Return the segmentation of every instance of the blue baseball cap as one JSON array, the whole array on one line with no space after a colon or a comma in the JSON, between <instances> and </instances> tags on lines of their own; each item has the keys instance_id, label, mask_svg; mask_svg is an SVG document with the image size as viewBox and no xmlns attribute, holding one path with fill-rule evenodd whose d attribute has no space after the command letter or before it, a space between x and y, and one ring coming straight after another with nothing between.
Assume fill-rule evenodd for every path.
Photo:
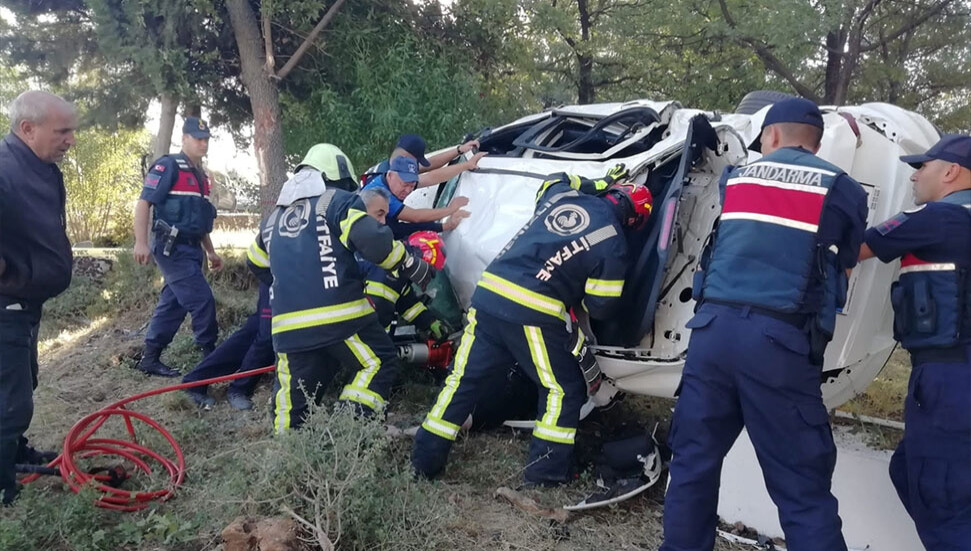
<instances>
[{"instance_id":1,"label":"blue baseball cap","mask_svg":"<svg viewBox=\"0 0 971 551\"><path fill-rule=\"evenodd\" d=\"M824 126L822 114L814 102L801 98L789 98L775 103L767 112L758 135L749 147L752 151L761 152L761 133L768 126L780 123L794 123L805 124L816 127L822 130Z\"/></svg>"},{"instance_id":2,"label":"blue baseball cap","mask_svg":"<svg viewBox=\"0 0 971 551\"><path fill-rule=\"evenodd\" d=\"M394 157L390 162L390 171L397 173L400 178L405 182L412 183L418 182L419 178L419 170L417 160L402 156Z\"/></svg>"},{"instance_id":3,"label":"blue baseball cap","mask_svg":"<svg viewBox=\"0 0 971 551\"><path fill-rule=\"evenodd\" d=\"M915 169L919 169L923 163L933 160L941 160L956 163L967 169L971 169L971 136L958 134L944 134L938 142L923 154L915 155L901 156L900 160L910 165Z\"/></svg>"},{"instance_id":4,"label":"blue baseball cap","mask_svg":"<svg viewBox=\"0 0 971 551\"><path fill-rule=\"evenodd\" d=\"M415 158L421 165L426 167L431 165L425 157L426 143L422 137L416 134L403 134L398 141L395 147L405 150Z\"/></svg>"},{"instance_id":5,"label":"blue baseball cap","mask_svg":"<svg viewBox=\"0 0 971 551\"><path fill-rule=\"evenodd\" d=\"M197 139L210 138L210 130L204 121L197 117L186 117L183 126L183 135L188 134Z\"/></svg>"}]
</instances>

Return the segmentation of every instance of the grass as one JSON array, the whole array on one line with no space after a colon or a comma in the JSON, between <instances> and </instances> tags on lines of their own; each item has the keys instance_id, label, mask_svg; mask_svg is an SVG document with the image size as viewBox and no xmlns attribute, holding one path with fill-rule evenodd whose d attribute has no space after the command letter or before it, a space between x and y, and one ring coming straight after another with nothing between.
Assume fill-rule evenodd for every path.
<instances>
[{"instance_id":1,"label":"grass","mask_svg":"<svg viewBox=\"0 0 971 551\"><path fill-rule=\"evenodd\" d=\"M133 408L160 421L176 438L186 455L187 478L174 499L138 513L123 514L94 508L92 489L75 496L56 479L47 478L26 487L16 507L0 510L0 550L46 550L207 551L221 548L220 531L239 516L299 516L306 549L317 549L321 533L342 549L512 550L656 549L660 542L664 479L640 497L610 508L572 516L567 524L557 524L522 512L493 496L497 487L518 485L526 457L529 435L506 430L460 437L453 450L448 468L441 480L414 482L409 471L410 439L386 439L383 425L349 419L321 409L312 414L305 430L273 438L270 425L271 387L264 382L256 392L253 411L237 412L224 403L225 385L210 390L220 402L211 411L200 410L178 392L138 402ZM40 384L35 394L35 416L28 435L38 448L57 450L66 431L81 417L123 397L172 383L131 370L140 352L145 329L162 282L156 269L135 265L128 253L118 254L112 271L101 281L79 276L66 293L47 304L42 330ZM256 284L247 272L240 252L225 252L226 269L209 275L217 299L221 336L227 336L256 306ZM432 377L421 371L407 372L394 393L388 421L401 429L418 424L437 393ZM664 428L673 401L629 396L586 431L597 431L631 418L648 427L659 421ZM850 406L872 414L891 412L900 380L896 365ZM559 489L528 491L528 495L548 508L579 501L593 485L589 473L575 483ZM164 356L168 364L187 372L199 359L187 322ZM744 549L719 540L716 550ZM105 437L124 435L119 423ZM337 398L333 384L325 405ZM132 487L148 483L132 480Z\"/></svg>"}]
</instances>

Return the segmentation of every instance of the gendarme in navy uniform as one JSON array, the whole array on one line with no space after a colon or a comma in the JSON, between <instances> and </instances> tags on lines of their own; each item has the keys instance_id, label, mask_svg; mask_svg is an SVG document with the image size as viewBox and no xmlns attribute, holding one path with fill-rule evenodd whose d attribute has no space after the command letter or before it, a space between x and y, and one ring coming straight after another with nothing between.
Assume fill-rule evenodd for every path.
<instances>
[{"instance_id":1,"label":"gendarme in navy uniform","mask_svg":"<svg viewBox=\"0 0 971 551\"><path fill-rule=\"evenodd\" d=\"M77 120L73 106L56 96L44 92L28 91L17 97L10 105L11 132L0 141L0 500L4 505L12 503L18 492L14 465L22 463L46 463L58 454L42 454L30 448L24 435L30 424L33 412L33 391L38 383L38 331L44 302L64 291L70 284L72 272L72 250L66 233L65 210L66 193L62 174L57 166L73 143Z\"/></svg>"},{"instance_id":2,"label":"gendarme in navy uniform","mask_svg":"<svg viewBox=\"0 0 971 551\"><path fill-rule=\"evenodd\" d=\"M788 99L775 104L766 114L760 137L751 147L764 157L745 166L730 167L720 179L723 201L719 224L703 257L694 290L700 306L686 326L692 330L669 439L673 452L664 515L664 551L710 551L714 544L721 463L744 426L756 450L770 496L776 504L789 550L846 551L836 500L830 490L836 452L820 387L822 355L833 334L837 310L843 306L847 273L856 263L866 220L866 196L861 186L839 168L815 156L823 131L823 118L817 106L804 99Z\"/></svg>"},{"instance_id":3,"label":"gendarme in navy uniform","mask_svg":"<svg viewBox=\"0 0 971 551\"><path fill-rule=\"evenodd\" d=\"M146 265L152 257L164 276L165 283L147 331L143 356L136 368L152 375L174 377L181 374L161 362L160 355L174 337L186 315L190 314L196 343L206 356L213 351L218 333L214 297L203 272L203 265L207 258L213 270L221 269L222 261L213 248L209 235L217 212L210 198L210 182L201 163L208 150L210 131L204 122L194 117L187 117L183 126L182 152L163 156L155 161L144 180L143 189L135 210L135 260Z\"/></svg>"},{"instance_id":4,"label":"gendarme in navy uniform","mask_svg":"<svg viewBox=\"0 0 971 551\"><path fill-rule=\"evenodd\" d=\"M587 387L571 345L576 341L571 332L570 310L584 308L591 316L603 320L620 304L628 262L625 228L645 221L651 209L651 195L645 186L612 183L626 177L626 169L619 164L603 179L594 181L562 173L545 182L538 193L535 215L486 268L472 297L467 324L446 383L417 433L412 453L412 465L419 476L434 477L443 470L451 447L465 421L486 389L500 387L514 362L538 390L537 417L523 479L529 484L554 485L570 481L574 445L581 407L587 398Z\"/></svg>"},{"instance_id":5,"label":"gendarme in navy uniform","mask_svg":"<svg viewBox=\"0 0 971 551\"><path fill-rule=\"evenodd\" d=\"M964 135L946 135L925 154L900 157L917 169L913 176L916 209L903 212L867 231L860 259L876 257L885 263L900 259L900 276L891 289L895 338L909 351L913 367L905 403L905 433L890 462L890 476L901 500L914 521L921 540L928 550L957 550L971 547L971 137Z\"/></svg>"}]
</instances>

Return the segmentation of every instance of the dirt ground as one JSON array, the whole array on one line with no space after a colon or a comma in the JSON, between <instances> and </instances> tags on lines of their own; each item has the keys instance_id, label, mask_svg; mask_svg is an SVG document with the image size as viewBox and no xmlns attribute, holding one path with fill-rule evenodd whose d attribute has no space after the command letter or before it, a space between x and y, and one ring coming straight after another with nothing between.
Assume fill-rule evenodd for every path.
<instances>
[{"instance_id":1,"label":"dirt ground","mask_svg":"<svg viewBox=\"0 0 971 551\"><path fill-rule=\"evenodd\" d=\"M144 530L144 536L130 535L124 543L101 548L96 542L81 543L64 529L52 530L22 549L166 549L207 550L222 549L220 531L238 515L247 513L261 496L248 493L248 484L223 467L230 458L253 454L272 440L269 416L270 386L267 380L259 386L251 412L235 412L225 401L225 386L210 390L219 403L211 411L200 410L178 392L138 402L133 408L158 420L175 435L186 455L188 477L176 498L147 512L103 514L98 518L112 528L110 533ZM564 550L601 549L655 550L660 543L664 478L642 495L622 504L593 512L573 514L564 525L525 513L493 495L498 487L518 485L529 437L506 429L461 438L454 448L445 477L430 484L435 498L447 501L456 515L448 521L448 534L427 548ZM144 298L124 309L65 325L49 322L42 341L40 383L35 395L35 414L28 436L37 448L60 449L64 435L79 418L118 399L177 382L146 376L130 368L137 360L150 312L152 293L149 287ZM428 376L410 375L391 400L395 405L389 421L402 429L418 423L437 393ZM858 399L848 407L858 412L893 417L891 405L899 392L906 361L897 360L884 381L873 384L877 394ZM61 523L64 506L76 500L57 480L45 479L26 492L43 496L24 499L25 505L41 503L35 515L51 517L43 523ZM230 327L255 305L255 292L229 277L215 286L220 306L231 314L221 314L222 327ZM645 426L666 425L673 401L628 397L613 414L632 418ZM549 508L581 500L593 484L588 474L568 487L552 490L532 490L526 494ZM185 371L199 359L185 325L164 359ZM6 530L24 530L33 520L22 510L0 512L0 543ZM410 441L395 442L389 460L407 465ZM719 540L715 549L751 549ZM122 436L120 423L107 432ZM867 410L872 403L888 409Z\"/></svg>"}]
</instances>

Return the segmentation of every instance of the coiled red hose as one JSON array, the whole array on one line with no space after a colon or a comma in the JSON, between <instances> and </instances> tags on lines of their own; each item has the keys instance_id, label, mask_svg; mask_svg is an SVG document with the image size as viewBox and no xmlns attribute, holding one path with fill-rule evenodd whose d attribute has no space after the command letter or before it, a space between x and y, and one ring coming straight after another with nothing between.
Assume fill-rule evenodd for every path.
<instances>
[{"instance_id":1,"label":"coiled red hose","mask_svg":"<svg viewBox=\"0 0 971 551\"><path fill-rule=\"evenodd\" d=\"M258 375L276 370L274 365L235 374L165 387L138 394L109 405L79 420L69 431L64 441L61 455L47 465L52 468L57 468L66 484L77 494L84 485L91 484L103 495L95 502L98 507L129 512L144 509L153 501L164 501L172 497L175 491L184 481L186 469L184 454L173 436L158 422L146 415L127 409L127 405L142 399L170 392ZM160 490L135 492L123 490L107 484L113 480L110 474L85 472L77 467L76 460L97 456L114 456L130 462L140 471L149 475L153 473L151 462L159 463L169 476L168 487ZM135 429L137 420L161 434L171 448L163 452L150 449L138 443ZM92 438L105 423L114 416L122 418L130 440ZM31 474L20 481L25 484L35 481L41 474Z\"/></svg>"}]
</instances>

